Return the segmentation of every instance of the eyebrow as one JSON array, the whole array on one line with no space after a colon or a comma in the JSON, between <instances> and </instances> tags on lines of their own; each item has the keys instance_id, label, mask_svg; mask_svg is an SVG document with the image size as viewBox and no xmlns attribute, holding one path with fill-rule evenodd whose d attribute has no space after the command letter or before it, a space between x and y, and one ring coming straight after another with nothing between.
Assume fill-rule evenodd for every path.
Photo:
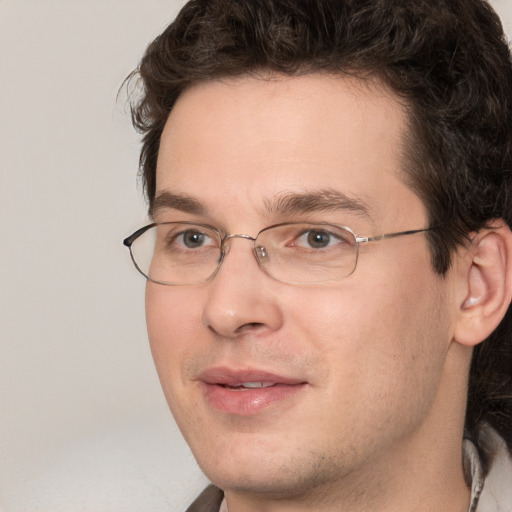
<instances>
[{"instance_id":1,"label":"eyebrow","mask_svg":"<svg viewBox=\"0 0 512 512\"><path fill-rule=\"evenodd\" d=\"M280 195L274 199L265 201L266 210L273 216L290 216L316 212L343 211L371 219L370 209L362 200L333 189L324 189L316 192L294 193L288 193ZM189 196L165 191L156 196L151 209L151 217L160 210L171 209L196 215L205 215L207 211L206 207L198 200Z\"/></svg>"},{"instance_id":2,"label":"eyebrow","mask_svg":"<svg viewBox=\"0 0 512 512\"><path fill-rule=\"evenodd\" d=\"M171 192L166 191L159 194L155 198L150 213L153 218L156 212L167 209L172 209L187 213L198 215L204 215L206 210L203 204L196 199L185 195L171 193Z\"/></svg>"},{"instance_id":3,"label":"eyebrow","mask_svg":"<svg viewBox=\"0 0 512 512\"><path fill-rule=\"evenodd\" d=\"M280 196L273 200L266 203L267 209L274 215L282 215L286 216L298 214L334 211L345 211L353 214L371 219L370 209L366 203L359 198L351 197L344 193L334 189L324 189L316 192L298 193L288 193Z\"/></svg>"}]
</instances>

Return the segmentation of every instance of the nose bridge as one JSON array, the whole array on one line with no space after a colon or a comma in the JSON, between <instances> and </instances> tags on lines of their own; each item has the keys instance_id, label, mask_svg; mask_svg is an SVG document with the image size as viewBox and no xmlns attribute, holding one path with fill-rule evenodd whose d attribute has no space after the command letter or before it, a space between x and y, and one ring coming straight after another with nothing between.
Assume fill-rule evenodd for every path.
<instances>
[{"instance_id":1,"label":"nose bridge","mask_svg":"<svg viewBox=\"0 0 512 512\"><path fill-rule=\"evenodd\" d=\"M236 238L240 238L245 239L252 241L254 241L257 239L256 238L246 234L229 234L225 236L223 242L224 243L229 240Z\"/></svg>"},{"instance_id":2,"label":"nose bridge","mask_svg":"<svg viewBox=\"0 0 512 512\"><path fill-rule=\"evenodd\" d=\"M263 333L272 331L278 328L281 323L281 315L279 307L271 297L270 287L255 283L260 272L258 259L250 261L242 246L237 247L233 259L227 257L231 249L230 244L226 244L229 240L240 238L252 242L250 249L254 256L254 247L255 237L244 234L231 234L225 236L222 242L223 252L223 264L218 270L210 286L208 298L203 308L203 322L213 331L222 336L229 338L235 338L244 333Z\"/></svg>"},{"instance_id":3,"label":"nose bridge","mask_svg":"<svg viewBox=\"0 0 512 512\"><path fill-rule=\"evenodd\" d=\"M256 238L252 236L245 234L228 234L222 239L221 246L222 254L218 269L219 270L229 252L230 248L230 244L227 243L233 239L239 238L252 242L256 242ZM259 262L257 256L256 258L259 265ZM253 249L253 255L256 256ZM254 243L253 246L254 249Z\"/></svg>"}]
</instances>

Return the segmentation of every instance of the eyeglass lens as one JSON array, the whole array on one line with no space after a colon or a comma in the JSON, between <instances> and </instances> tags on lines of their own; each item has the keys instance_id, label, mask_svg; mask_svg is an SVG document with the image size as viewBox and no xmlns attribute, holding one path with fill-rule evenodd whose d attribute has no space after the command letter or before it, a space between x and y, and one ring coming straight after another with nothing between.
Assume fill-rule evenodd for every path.
<instances>
[{"instance_id":1,"label":"eyeglass lens","mask_svg":"<svg viewBox=\"0 0 512 512\"><path fill-rule=\"evenodd\" d=\"M357 259L357 245L355 235L349 230L339 226L327 224L290 223L270 227L261 231L254 242L254 254L261 268L269 275L277 280L290 283L320 283L338 280L348 276L354 271ZM205 281L215 273L222 261L223 256L229 249L232 239L226 242L216 230L206 226L187 223L161 223L150 228L132 242L131 249L132 257L139 271L152 281L164 284L191 284Z\"/></svg>"}]
</instances>

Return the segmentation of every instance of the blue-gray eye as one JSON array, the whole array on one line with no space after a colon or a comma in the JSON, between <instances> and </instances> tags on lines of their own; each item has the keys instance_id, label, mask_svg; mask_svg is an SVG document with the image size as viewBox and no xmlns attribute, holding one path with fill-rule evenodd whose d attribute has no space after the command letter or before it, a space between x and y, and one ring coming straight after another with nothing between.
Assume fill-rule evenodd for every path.
<instances>
[{"instance_id":1,"label":"blue-gray eye","mask_svg":"<svg viewBox=\"0 0 512 512\"><path fill-rule=\"evenodd\" d=\"M309 246L316 249L321 248L327 247L331 243L332 239L332 235L325 231L313 230L307 231L307 242Z\"/></svg>"},{"instance_id":2,"label":"blue-gray eye","mask_svg":"<svg viewBox=\"0 0 512 512\"><path fill-rule=\"evenodd\" d=\"M198 231L192 230L188 230L179 235L181 238L185 247L193 249L203 246L207 240L208 236L204 233Z\"/></svg>"}]
</instances>

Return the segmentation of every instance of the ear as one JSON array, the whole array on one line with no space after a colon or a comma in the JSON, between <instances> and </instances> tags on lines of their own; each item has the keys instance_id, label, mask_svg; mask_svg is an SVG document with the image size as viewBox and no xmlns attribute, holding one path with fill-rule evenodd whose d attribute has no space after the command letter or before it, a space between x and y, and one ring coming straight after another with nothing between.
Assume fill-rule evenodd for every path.
<instances>
[{"instance_id":1,"label":"ear","mask_svg":"<svg viewBox=\"0 0 512 512\"><path fill-rule=\"evenodd\" d=\"M455 341L466 346L474 346L486 339L498 326L510 306L512 298L512 232L503 221L494 221L489 228L477 233L468 249L470 257L468 266L464 273L465 285L465 296L460 308L454 335Z\"/></svg>"}]
</instances>

